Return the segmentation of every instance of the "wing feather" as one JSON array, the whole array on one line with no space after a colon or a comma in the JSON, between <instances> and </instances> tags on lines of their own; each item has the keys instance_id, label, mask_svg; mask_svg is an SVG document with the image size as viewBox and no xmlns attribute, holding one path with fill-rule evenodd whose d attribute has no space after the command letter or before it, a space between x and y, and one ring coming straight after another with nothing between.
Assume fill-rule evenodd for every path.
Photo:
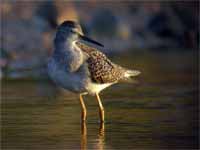
<instances>
[{"instance_id":1,"label":"wing feather","mask_svg":"<svg viewBox=\"0 0 200 150\"><path fill-rule=\"evenodd\" d=\"M88 67L91 77L92 81L98 83L110 83L115 82L123 78L124 70L123 68L113 63L101 52L96 48L89 46L79 41L77 41L76 43L76 47L77 45L88 57L87 61Z\"/></svg>"}]
</instances>

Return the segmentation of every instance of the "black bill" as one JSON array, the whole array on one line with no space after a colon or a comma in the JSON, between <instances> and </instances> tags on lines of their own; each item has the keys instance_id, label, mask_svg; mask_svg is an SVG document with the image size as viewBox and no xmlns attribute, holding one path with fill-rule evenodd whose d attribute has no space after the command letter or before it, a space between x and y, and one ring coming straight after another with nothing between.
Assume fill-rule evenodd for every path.
<instances>
[{"instance_id":1,"label":"black bill","mask_svg":"<svg viewBox=\"0 0 200 150\"><path fill-rule=\"evenodd\" d=\"M93 40L88 37L81 35L79 35L80 38L85 41L90 42L99 46L103 47L105 46L100 43Z\"/></svg>"}]
</instances>

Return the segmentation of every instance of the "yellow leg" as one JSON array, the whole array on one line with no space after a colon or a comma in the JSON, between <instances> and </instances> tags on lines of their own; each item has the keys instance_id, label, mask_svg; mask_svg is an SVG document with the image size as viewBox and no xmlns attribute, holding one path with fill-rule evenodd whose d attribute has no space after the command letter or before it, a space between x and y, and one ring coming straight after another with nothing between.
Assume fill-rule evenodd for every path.
<instances>
[{"instance_id":1,"label":"yellow leg","mask_svg":"<svg viewBox=\"0 0 200 150\"><path fill-rule=\"evenodd\" d=\"M81 117L82 121L85 121L86 119L87 112L85 104L81 93L80 95L80 102L82 109L82 116Z\"/></svg>"},{"instance_id":2,"label":"yellow leg","mask_svg":"<svg viewBox=\"0 0 200 150\"><path fill-rule=\"evenodd\" d=\"M104 122L104 108L101 102L101 100L98 93L96 93L96 96L98 101L99 109L100 121L103 122Z\"/></svg>"}]
</instances>

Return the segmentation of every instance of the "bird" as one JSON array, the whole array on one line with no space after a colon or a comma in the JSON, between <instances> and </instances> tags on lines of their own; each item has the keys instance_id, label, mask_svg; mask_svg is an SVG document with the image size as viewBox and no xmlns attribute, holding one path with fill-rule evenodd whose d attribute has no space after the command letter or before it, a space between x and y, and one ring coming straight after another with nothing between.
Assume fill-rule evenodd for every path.
<instances>
[{"instance_id":1,"label":"bird","mask_svg":"<svg viewBox=\"0 0 200 150\"><path fill-rule=\"evenodd\" d=\"M82 111L81 116L81 121L86 121L87 111L86 106L84 102L83 96L88 94L96 97L98 103L99 111L100 122L104 122L105 119L104 114L104 107L100 98L99 93L106 88L114 84L119 83L122 81L127 81L133 77L139 75L141 71L128 69L117 64L111 61L102 51L105 48L104 45L84 35L82 29L80 25L77 21L66 20L57 27L57 29L54 40L54 49L48 61L48 72L49 76L53 81L58 86L75 93L79 94L79 98Z\"/></svg>"}]
</instances>

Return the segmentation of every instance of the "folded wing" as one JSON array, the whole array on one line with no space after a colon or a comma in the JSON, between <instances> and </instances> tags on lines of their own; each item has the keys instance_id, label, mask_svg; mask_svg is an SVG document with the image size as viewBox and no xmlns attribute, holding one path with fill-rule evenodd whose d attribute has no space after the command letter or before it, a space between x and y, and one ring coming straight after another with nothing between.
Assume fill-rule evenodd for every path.
<instances>
[{"instance_id":1,"label":"folded wing","mask_svg":"<svg viewBox=\"0 0 200 150\"><path fill-rule=\"evenodd\" d=\"M97 46L92 46L80 41L76 41L76 45L82 52L86 54L88 58L87 58L86 62L88 65L88 70L89 70L92 81L98 83L111 83L116 82L125 76L124 75L125 70L121 67L113 63L101 52L95 47Z\"/></svg>"}]
</instances>

